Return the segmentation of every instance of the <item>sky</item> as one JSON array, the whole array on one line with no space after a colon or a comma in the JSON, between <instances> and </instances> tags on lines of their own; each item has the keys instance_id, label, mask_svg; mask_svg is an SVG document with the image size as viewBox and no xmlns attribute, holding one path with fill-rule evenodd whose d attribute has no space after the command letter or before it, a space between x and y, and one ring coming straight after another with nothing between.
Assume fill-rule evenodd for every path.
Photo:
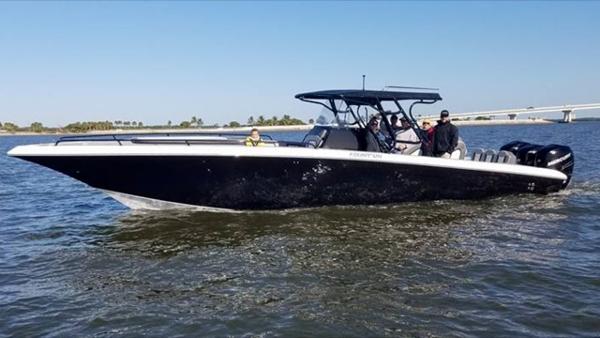
<instances>
[{"instance_id":1,"label":"sky","mask_svg":"<svg viewBox=\"0 0 600 338\"><path fill-rule=\"evenodd\" d=\"M360 88L364 73L368 89L380 89L387 85L439 87L443 101L434 108L460 112L600 102L600 2L369 2L0 2L0 123L9 121L25 126L37 120L47 126L63 126L69 122L99 120L128 120L154 124L178 123L197 115L207 124L245 121L250 117L287 114L307 120L318 113L319 107L293 99L296 93L323 89Z\"/></svg>"}]
</instances>

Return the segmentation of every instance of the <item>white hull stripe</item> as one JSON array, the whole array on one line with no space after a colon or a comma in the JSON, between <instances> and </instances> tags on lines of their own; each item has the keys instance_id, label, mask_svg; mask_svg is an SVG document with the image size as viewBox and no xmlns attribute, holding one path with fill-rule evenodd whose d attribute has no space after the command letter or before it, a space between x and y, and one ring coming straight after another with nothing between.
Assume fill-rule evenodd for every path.
<instances>
[{"instance_id":1,"label":"white hull stripe","mask_svg":"<svg viewBox=\"0 0 600 338\"><path fill-rule=\"evenodd\" d=\"M454 160L420 156L416 156L333 149L317 149L297 147L253 147L222 145L156 145L124 144L120 146L113 143L98 144L94 143L74 143L55 146L51 144L27 145L15 147L7 155L19 157L55 156L59 157L80 156L176 156L241 157L289 158L308 159L339 160L397 164L434 167L450 169L468 170L539 177L564 181L568 177L563 173L556 170L522 165L507 164L461 160Z\"/></svg>"}]
</instances>

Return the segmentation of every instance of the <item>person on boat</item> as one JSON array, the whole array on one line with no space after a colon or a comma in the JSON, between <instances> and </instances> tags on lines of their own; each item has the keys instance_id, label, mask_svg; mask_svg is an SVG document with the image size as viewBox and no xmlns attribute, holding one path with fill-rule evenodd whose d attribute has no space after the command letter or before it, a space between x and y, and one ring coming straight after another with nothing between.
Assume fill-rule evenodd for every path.
<instances>
[{"instance_id":1,"label":"person on boat","mask_svg":"<svg viewBox=\"0 0 600 338\"><path fill-rule=\"evenodd\" d=\"M245 140L245 145L248 146L261 146L265 145L261 138L259 132L257 128L253 128L250 133L250 137L249 135Z\"/></svg>"},{"instance_id":2,"label":"person on boat","mask_svg":"<svg viewBox=\"0 0 600 338\"><path fill-rule=\"evenodd\" d=\"M403 154L409 154L420 147L420 142L419 138L415 132L406 118L401 118L401 127L399 131L395 135L396 145L396 149L400 151Z\"/></svg>"},{"instance_id":3,"label":"person on boat","mask_svg":"<svg viewBox=\"0 0 600 338\"><path fill-rule=\"evenodd\" d=\"M433 154L435 157L450 158L452 153L456 148L458 144L459 134L458 128L450 122L449 113L447 110L442 110L440 114L440 119L435 129L433 144Z\"/></svg>"},{"instance_id":4,"label":"person on boat","mask_svg":"<svg viewBox=\"0 0 600 338\"><path fill-rule=\"evenodd\" d=\"M423 136L421 148L421 156L433 156L433 144L435 129L432 125L431 120L425 119L422 123L422 134Z\"/></svg>"},{"instance_id":5,"label":"person on boat","mask_svg":"<svg viewBox=\"0 0 600 338\"><path fill-rule=\"evenodd\" d=\"M384 142L385 136L381 132L378 119L374 117L369 120L368 126L368 130L366 136L366 151L377 152L381 152L380 142Z\"/></svg>"},{"instance_id":6,"label":"person on boat","mask_svg":"<svg viewBox=\"0 0 600 338\"><path fill-rule=\"evenodd\" d=\"M397 114L393 114L390 119L390 120L392 131L397 132L401 130L401 126L398 125L398 118Z\"/></svg>"},{"instance_id":7,"label":"person on boat","mask_svg":"<svg viewBox=\"0 0 600 338\"><path fill-rule=\"evenodd\" d=\"M389 119L391 134L390 131L386 128L381 128L381 124L382 122L381 120L379 121L382 134L385 136L385 142L391 147L393 146L396 133L400 131L402 129L401 128L398 123L398 118L397 114L392 114Z\"/></svg>"}]
</instances>

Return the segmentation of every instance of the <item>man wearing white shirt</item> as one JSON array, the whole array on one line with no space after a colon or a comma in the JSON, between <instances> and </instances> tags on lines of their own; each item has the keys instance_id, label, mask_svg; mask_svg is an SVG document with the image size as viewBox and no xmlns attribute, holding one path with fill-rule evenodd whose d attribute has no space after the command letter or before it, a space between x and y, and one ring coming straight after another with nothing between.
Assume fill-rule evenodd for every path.
<instances>
[{"instance_id":1,"label":"man wearing white shirt","mask_svg":"<svg viewBox=\"0 0 600 338\"><path fill-rule=\"evenodd\" d=\"M420 148L420 140L419 138L406 119L402 117L401 122L401 129L397 132L395 136L396 142L396 147L402 154L406 154L411 153L416 148Z\"/></svg>"}]
</instances>

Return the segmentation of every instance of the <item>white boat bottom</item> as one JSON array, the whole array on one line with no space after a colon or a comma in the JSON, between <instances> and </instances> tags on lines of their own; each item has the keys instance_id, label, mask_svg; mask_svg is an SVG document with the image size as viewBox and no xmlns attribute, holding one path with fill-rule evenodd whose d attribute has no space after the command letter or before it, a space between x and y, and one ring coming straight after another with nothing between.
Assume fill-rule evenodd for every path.
<instances>
[{"instance_id":1,"label":"white boat bottom","mask_svg":"<svg viewBox=\"0 0 600 338\"><path fill-rule=\"evenodd\" d=\"M162 210L185 209L190 209L195 211L216 212L240 212L232 209L210 207L193 205L189 204L173 202L155 199L134 195L118 192L107 190L99 189L117 201L131 209L138 210Z\"/></svg>"}]
</instances>

